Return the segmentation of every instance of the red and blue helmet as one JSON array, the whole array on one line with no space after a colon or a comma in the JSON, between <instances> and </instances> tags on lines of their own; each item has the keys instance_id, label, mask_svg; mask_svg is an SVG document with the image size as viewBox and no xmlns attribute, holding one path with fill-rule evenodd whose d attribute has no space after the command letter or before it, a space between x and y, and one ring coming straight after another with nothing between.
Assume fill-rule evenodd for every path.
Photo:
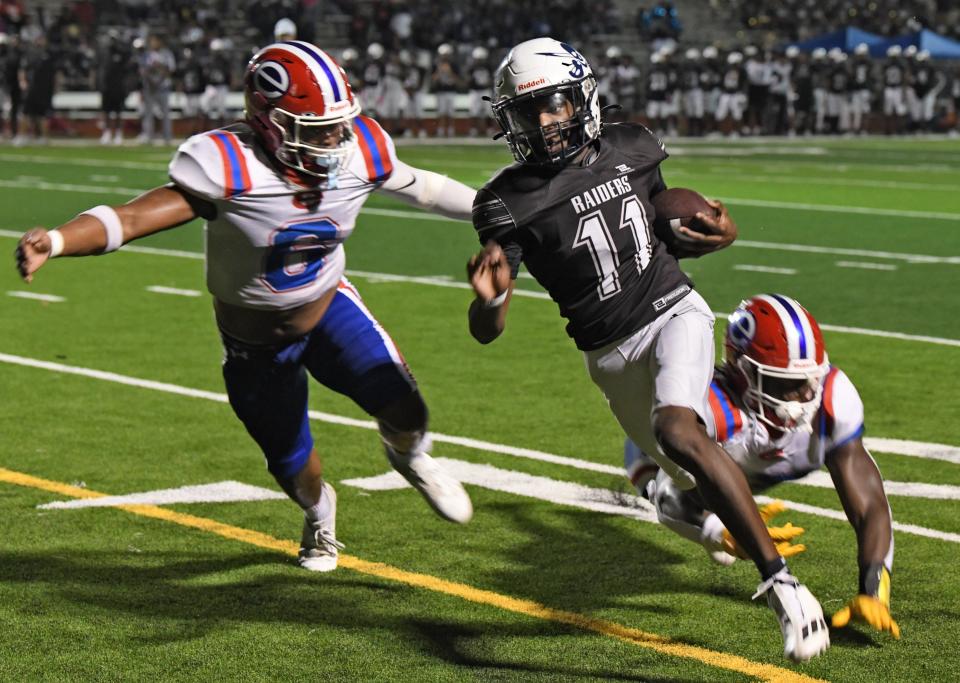
<instances>
[{"instance_id":1,"label":"red and blue helmet","mask_svg":"<svg viewBox=\"0 0 960 683\"><path fill-rule=\"evenodd\" d=\"M820 328L814 317L795 300L781 294L763 294L743 301L729 317L725 338L725 366L743 396L746 407L765 423L782 431L808 430L820 404L823 379L830 367ZM794 385L800 397L789 399L772 392L772 386Z\"/></svg>"},{"instance_id":2,"label":"red and blue helmet","mask_svg":"<svg viewBox=\"0 0 960 683\"><path fill-rule=\"evenodd\" d=\"M302 41L287 41L269 45L256 53L247 66L244 85L246 119L257 135L262 145L282 163L300 172L326 180L329 186L335 186L337 171L356 139L350 121L360 113L360 105L343 70L332 57L312 44Z\"/></svg>"}]
</instances>

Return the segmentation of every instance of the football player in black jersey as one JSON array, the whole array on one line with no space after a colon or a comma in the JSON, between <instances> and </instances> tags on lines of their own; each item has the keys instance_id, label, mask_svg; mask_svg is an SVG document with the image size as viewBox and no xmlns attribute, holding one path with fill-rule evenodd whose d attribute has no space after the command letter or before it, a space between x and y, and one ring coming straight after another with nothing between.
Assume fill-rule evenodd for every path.
<instances>
[{"instance_id":1,"label":"football player in black jersey","mask_svg":"<svg viewBox=\"0 0 960 683\"><path fill-rule=\"evenodd\" d=\"M830 642L819 603L788 571L757 510L742 472L704 429L702 415L714 363L713 315L665 245L650 230L655 212L650 198L665 188L658 165L668 156L659 140L645 127L629 123L601 125L596 79L586 59L572 45L541 37L516 45L496 71L492 111L518 163L499 172L476 196L472 218L484 248L467 263L468 275L476 296L469 309L469 331L481 343L490 343L503 331L514 280L521 262L553 298L568 323L567 330L585 356L587 367L627 435L656 455L659 465L685 490L695 486L760 570L762 581L758 590L779 617L787 657L803 661L824 651ZM712 202L716 215L697 214L698 233L685 228L680 255L698 256L725 247L736 238L736 227L721 203Z\"/></svg>"}]
</instances>

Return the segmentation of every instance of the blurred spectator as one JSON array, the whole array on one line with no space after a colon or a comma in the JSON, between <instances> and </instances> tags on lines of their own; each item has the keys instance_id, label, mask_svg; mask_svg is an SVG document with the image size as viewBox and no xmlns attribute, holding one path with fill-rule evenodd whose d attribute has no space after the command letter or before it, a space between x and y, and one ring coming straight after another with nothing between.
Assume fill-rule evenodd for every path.
<instances>
[{"instance_id":1,"label":"blurred spectator","mask_svg":"<svg viewBox=\"0 0 960 683\"><path fill-rule=\"evenodd\" d=\"M101 144L120 144L123 138L122 121L122 114L128 91L128 76L132 61L130 51L118 32L112 31L108 36L100 61L99 87L101 95L102 122L103 132L100 140Z\"/></svg>"},{"instance_id":2,"label":"blurred spectator","mask_svg":"<svg viewBox=\"0 0 960 683\"><path fill-rule=\"evenodd\" d=\"M5 92L9 105L9 125L8 134L10 139L19 140L19 116L22 105L23 84L21 76L23 55L19 37L15 34L10 35L2 34L6 37L0 51L0 66L2 70L0 75L5 85ZM2 130L2 121L0 121L0 130Z\"/></svg>"},{"instance_id":3,"label":"blurred spectator","mask_svg":"<svg viewBox=\"0 0 960 683\"><path fill-rule=\"evenodd\" d=\"M186 47L182 51L177 63L177 80L179 89L183 96L183 105L182 112L183 116L191 121L191 134L195 134L208 129L201 121L202 101L207 85L206 65L198 49L194 47Z\"/></svg>"},{"instance_id":4,"label":"blurred spectator","mask_svg":"<svg viewBox=\"0 0 960 683\"><path fill-rule=\"evenodd\" d=\"M492 134L493 128L490 105L486 98L491 96L493 84L493 67L490 62L488 50L482 46L473 48L467 67L469 99L469 109L471 120L471 127L469 132L471 136L483 135L488 136Z\"/></svg>"},{"instance_id":5,"label":"blurred spectator","mask_svg":"<svg viewBox=\"0 0 960 683\"><path fill-rule=\"evenodd\" d=\"M140 137L141 143L153 140L155 117L161 121L163 141L168 144L172 141L172 130L170 114L170 94L173 74L176 66L172 52L166 47L165 42L158 34L152 34L148 39L147 49L140 55L139 68L141 82L142 114L142 131Z\"/></svg>"},{"instance_id":6,"label":"blurred spectator","mask_svg":"<svg viewBox=\"0 0 960 683\"><path fill-rule=\"evenodd\" d=\"M33 138L42 145L48 143L49 119L52 113L52 101L56 86L60 55L56 49L48 45L46 37L42 32L28 50L22 71L25 84L24 113L29 119Z\"/></svg>"},{"instance_id":7,"label":"blurred spectator","mask_svg":"<svg viewBox=\"0 0 960 683\"><path fill-rule=\"evenodd\" d=\"M229 50L229 42L223 38L215 38L210 41L209 50L202 62L206 82L200 104L204 117L200 126L201 130L205 130L212 126L217 127L223 125L226 121L228 114L226 102L231 83L231 60Z\"/></svg>"},{"instance_id":8,"label":"blurred spectator","mask_svg":"<svg viewBox=\"0 0 960 683\"><path fill-rule=\"evenodd\" d=\"M431 79L431 89L436 98L437 137L442 136L452 137L455 133L454 122L456 93L461 89L461 80L459 72L453 60L454 56L454 49L449 43L443 43L437 49L437 61Z\"/></svg>"}]
</instances>

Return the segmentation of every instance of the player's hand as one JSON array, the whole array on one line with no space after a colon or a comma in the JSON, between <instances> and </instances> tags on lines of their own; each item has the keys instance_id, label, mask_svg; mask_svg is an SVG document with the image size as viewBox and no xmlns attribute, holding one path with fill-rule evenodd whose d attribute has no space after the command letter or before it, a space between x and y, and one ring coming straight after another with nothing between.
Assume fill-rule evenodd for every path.
<instances>
[{"instance_id":1,"label":"player's hand","mask_svg":"<svg viewBox=\"0 0 960 683\"><path fill-rule=\"evenodd\" d=\"M805 545L792 542L804 533L804 528L795 526L789 522L782 526L769 526L770 520L787 508L782 501L774 501L759 508L759 512L762 519L767 526L767 530L779 554L785 558L791 557L805 551ZM723 548L729 554L742 559L748 559L747 555L738 545L736 541L725 528L723 534Z\"/></svg>"},{"instance_id":2,"label":"player's hand","mask_svg":"<svg viewBox=\"0 0 960 683\"><path fill-rule=\"evenodd\" d=\"M478 299L485 302L492 300L509 288L511 279L510 274L510 267L505 254L497 243L489 241L481 251L471 257L467 264L467 271L468 279Z\"/></svg>"},{"instance_id":3,"label":"player's hand","mask_svg":"<svg viewBox=\"0 0 960 683\"><path fill-rule=\"evenodd\" d=\"M677 229L687 238L677 244L677 256L682 257L698 257L725 248L736 240L738 233L738 229L724 204L718 200L707 199L707 203L715 210L713 215L703 212L699 212L695 215L692 227L681 226Z\"/></svg>"},{"instance_id":4,"label":"player's hand","mask_svg":"<svg viewBox=\"0 0 960 683\"><path fill-rule=\"evenodd\" d=\"M15 250L16 267L21 277L28 283L32 281L34 273L48 260L51 248L51 241L45 228L34 228L22 236Z\"/></svg>"},{"instance_id":5,"label":"player's hand","mask_svg":"<svg viewBox=\"0 0 960 683\"><path fill-rule=\"evenodd\" d=\"M881 632L885 631L890 633L896 639L900 639L900 631L899 627L890 614L889 605L876 596L858 594L832 616L831 623L833 628L844 628L851 620L863 622Z\"/></svg>"}]
</instances>

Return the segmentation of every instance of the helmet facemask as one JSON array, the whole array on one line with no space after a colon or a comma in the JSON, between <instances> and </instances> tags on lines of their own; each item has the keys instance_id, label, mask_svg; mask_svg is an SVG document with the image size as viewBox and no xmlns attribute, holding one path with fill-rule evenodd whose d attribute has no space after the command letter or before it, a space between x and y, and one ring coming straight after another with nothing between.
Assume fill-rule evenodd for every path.
<instances>
[{"instance_id":1,"label":"helmet facemask","mask_svg":"<svg viewBox=\"0 0 960 683\"><path fill-rule=\"evenodd\" d=\"M520 162L546 165L560 163L574 156L599 135L600 121L596 79L591 75L577 82L565 83L501 101L493 104L493 114L504 133L515 159ZM570 117L541 126L541 114L546 113L556 117L568 111Z\"/></svg>"},{"instance_id":2,"label":"helmet facemask","mask_svg":"<svg viewBox=\"0 0 960 683\"><path fill-rule=\"evenodd\" d=\"M813 420L820 406L822 394L822 381L829 368L826 356L822 365L809 365L803 368L781 368L760 363L745 354L740 354L735 363L748 384L744 395L748 408L755 413L760 421L777 430L788 432L811 432Z\"/></svg>"},{"instance_id":3,"label":"helmet facemask","mask_svg":"<svg viewBox=\"0 0 960 683\"><path fill-rule=\"evenodd\" d=\"M308 115L297 115L279 108L275 108L269 111L268 119L281 136L282 141L275 153L278 160L300 172L321 179L322 188L334 189L338 186L340 169L357 139L351 124L352 115L332 119Z\"/></svg>"}]
</instances>

